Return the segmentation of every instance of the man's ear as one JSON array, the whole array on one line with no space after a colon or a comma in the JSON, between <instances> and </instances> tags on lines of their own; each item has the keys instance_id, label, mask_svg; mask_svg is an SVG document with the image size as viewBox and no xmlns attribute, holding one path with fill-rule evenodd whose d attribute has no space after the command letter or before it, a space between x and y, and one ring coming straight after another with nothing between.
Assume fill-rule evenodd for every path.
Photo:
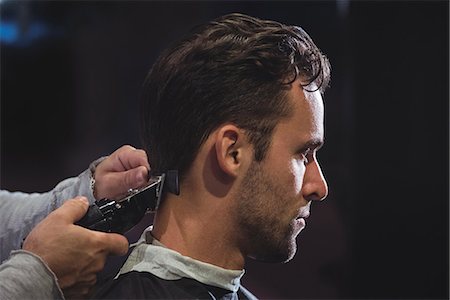
<instances>
[{"instance_id":1,"label":"man's ear","mask_svg":"<svg viewBox=\"0 0 450 300\"><path fill-rule=\"evenodd\" d=\"M242 169L244 164L248 159L251 150L249 146L248 140L243 130L232 124L227 124L220 127L217 132L215 146L218 165L223 172L232 177L236 177Z\"/></svg>"}]
</instances>

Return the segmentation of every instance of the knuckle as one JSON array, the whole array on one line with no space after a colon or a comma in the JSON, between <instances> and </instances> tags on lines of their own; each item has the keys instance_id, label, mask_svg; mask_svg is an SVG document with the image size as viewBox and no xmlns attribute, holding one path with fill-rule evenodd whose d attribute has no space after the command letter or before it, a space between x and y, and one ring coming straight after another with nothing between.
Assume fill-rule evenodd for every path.
<instances>
[{"instance_id":1,"label":"knuckle","mask_svg":"<svg viewBox=\"0 0 450 300\"><path fill-rule=\"evenodd\" d=\"M88 240L89 246L90 244L92 248L96 250L95 252L102 251L104 250L105 246L104 247L103 236L100 232L94 231L90 232L93 233L89 236Z\"/></svg>"},{"instance_id":2,"label":"knuckle","mask_svg":"<svg viewBox=\"0 0 450 300\"><path fill-rule=\"evenodd\" d=\"M80 294L84 297L88 295L90 290L89 287L82 287L80 290Z\"/></svg>"},{"instance_id":3,"label":"knuckle","mask_svg":"<svg viewBox=\"0 0 450 300\"><path fill-rule=\"evenodd\" d=\"M98 232L96 232L97 236L96 237L96 246L99 250L103 252L107 250L105 249L108 249L108 245L111 244L111 241L108 233Z\"/></svg>"},{"instance_id":4,"label":"knuckle","mask_svg":"<svg viewBox=\"0 0 450 300\"><path fill-rule=\"evenodd\" d=\"M130 187L133 186L135 178L133 175L134 175L133 172L127 172L125 178L125 183L126 187Z\"/></svg>"},{"instance_id":5,"label":"knuckle","mask_svg":"<svg viewBox=\"0 0 450 300\"><path fill-rule=\"evenodd\" d=\"M142 149L136 149L135 151L140 155L143 157L145 156L146 158L146 152Z\"/></svg>"},{"instance_id":6,"label":"knuckle","mask_svg":"<svg viewBox=\"0 0 450 300\"><path fill-rule=\"evenodd\" d=\"M120 150L124 152L132 151L136 150L133 146L129 145L125 145L123 146L118 150Z\"/></svg>"}]
</instances>

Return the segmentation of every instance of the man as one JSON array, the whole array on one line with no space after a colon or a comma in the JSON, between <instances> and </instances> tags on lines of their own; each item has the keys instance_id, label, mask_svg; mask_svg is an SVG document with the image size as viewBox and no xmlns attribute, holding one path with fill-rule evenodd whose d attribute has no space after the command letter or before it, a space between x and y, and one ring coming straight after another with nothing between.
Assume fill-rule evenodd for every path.
<instances>
[{"instance_id":1,"label":"man","mask_svg":"<svg viewBox=\"0 0 450 300\"><path fill-rule=\"evenodd\" d=\"M158 58L146 80L142 107L143 133L152 168L158 172L173 169L179 169L181 192L179 196L166 193L157 211L153 227L147 230L114 281L97 294L99 298L255 298L239 284L247 257L270 262L288 262L296 253L296 237L305 226L305 219L309 216L311 201L324 199L327 194L327 186L318 163L316 154L324 139L323 119L324 111L321 94L328 84L330 67L326 58L301 28L263 20L239 14L232 14L221 17L198 29L168 49Z\"/></svg>"},{"instance_id":2,"label":"man","mask_svg":"<svg viewBox=\"0 0 450 300\"><path fill-rule=\"evenodd\" d=\"M2 263L13 249L10 259L0 265L0 299L28 299L32 298L45 299L79 298L85 296L96 280L96 273L103 269L108 254L124 255L128 249L128 241L124 236L93 231L74 225L86 212L90 202L106 197L113 199L125 193L130 188L136 188L146 184L149 168L146 153L130 146L123 146L109 156L98 160L91 164L90 168L75 178L66 179L49 192L41 194L12 193L0 190L0 255ZM65 202L68 198L83 195L87 197L78 197ZM23 250L18 250L23 241Z\"/></svg>"}]
</instances>

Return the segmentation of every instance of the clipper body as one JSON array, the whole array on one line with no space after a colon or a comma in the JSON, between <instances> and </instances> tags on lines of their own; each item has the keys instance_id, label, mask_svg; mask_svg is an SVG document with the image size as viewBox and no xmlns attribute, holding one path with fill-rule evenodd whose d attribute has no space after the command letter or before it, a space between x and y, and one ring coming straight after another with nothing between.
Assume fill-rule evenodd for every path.
<instances>
[{"instance_id":1,"label":"clipper body","mask_svg":"<svg viewBox=\"0 0 450 300\"><path fill-rule=\"evenodd\" d=\"M138 189L130 189L125 197L118 200L102 199L97 201L89 207L88 211L85 216L75 224L94 230L106 232L124 233L134 227L143 218L146 213L155 211L159 204L163 191L165 181L167 181L167 191L179 195L178 171L168 171L167 173L156 176L151 176L146 186Z\"/></svg>"}]
</instances>

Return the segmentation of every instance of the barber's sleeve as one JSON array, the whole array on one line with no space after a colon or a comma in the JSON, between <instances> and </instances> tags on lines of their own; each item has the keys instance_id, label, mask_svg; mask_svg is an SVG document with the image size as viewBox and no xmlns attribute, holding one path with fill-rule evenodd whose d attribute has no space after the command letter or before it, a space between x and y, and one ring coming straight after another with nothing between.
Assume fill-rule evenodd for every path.
<instances>
[{"instance_id":1,"label":"barber's sleeve","mask_svg":"<svg viewBox=\"0 0 450 300\"><path fill-rule=\"evenodd\" d=\"M103 157L96 160L90 164L89 168L76 177L67 179L59 183L53 190L48 193L53 193L52 197L54 202L52 204L53 206L52 211L63 204L62 203L69 199L73 198L77 196L83 196L87 197L90 203L94 203L96 199L93 194L93 191L91 187L91 183L92 177L98 164L99 164L107 157Z\"/></svg>"},{"instance_id":2,"label":"barber's sleeve","mask_svg":"<svg viewBox=\"0 0 450 300\"><path fill-rule=\"evenodd\" d=\"M64 299L63 294L57 283L56 276L39 257L27 251L20 250L18 251L13 251L9 259L0 265L0 299L4 300L27 299Z\"/></svg>"},{"instance_id":3,"label":"barber's sleeve","mask_svg":"<svg viewBox=\"0 0 450 300\"><path fill-rule=\"evenodd\" d=\"M79 196L86 196L91 204L95 201L91 187L91 179L96 167L105 158L101 158L91 163L89 168L76 177L66 179L56 185L54 189L45 193L33 193L11 192L0 189L0 263L4 260L8 258L11 251L19 249L23 240L38 223L54 210L59 207L67 200Z\"/></svg>"}]
</instances>

